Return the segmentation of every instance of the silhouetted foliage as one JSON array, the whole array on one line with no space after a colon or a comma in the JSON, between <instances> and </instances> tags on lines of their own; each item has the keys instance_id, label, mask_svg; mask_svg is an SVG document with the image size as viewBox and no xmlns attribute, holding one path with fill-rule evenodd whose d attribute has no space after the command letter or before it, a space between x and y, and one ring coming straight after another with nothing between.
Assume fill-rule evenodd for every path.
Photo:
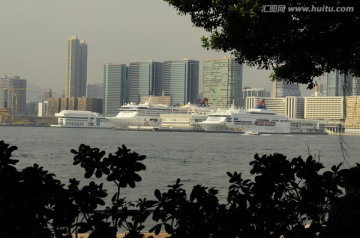
<instances>
[{"instance_id":1,"label":"silhouetted foliage","mask_svg":"<svg viewBox=\"0 0 360 238\"><path fill-rule=\"evenodd\" d=\"M153 220L162 221L151 230L158 233L163 225L165 229L172 237L246 237L257 238L272 237L277 238L283 235L287 237L317 237L317 233L323 230L322 226L325 220L325 216L329 208L330 201L342 193L338 186L342 183L339 174L340 165L334 166L331 171L327 171L321 174L319 173L323 166L320 162L316 162L310 155L305 162L301 157L288 160L284 155L277 154L261 157L255 154L255 160L251 162L252 168L250 172L255 176L253 180L241 178L241 174L228 172L230 183L227 204L220 204L216 197L217 191L199 185L194 187L188 200L185 191L181 187L179 178L175 185L170 186L168 192L162 193L157 189L154 196L159 200L153 215ZM304 229L307 223L311 224L310 228Z\"/></svg>"},{"instance_id":2,"label":"silhouetted foliage","mask_svg":"<svg viewBox=\"0 0 360 238\"><path fill-rule=\"evenodd\" d=\"M336 198L333 201L330 209L328 222L322 237L327 238L357 237L359 236L360 218L360 166L358 163L357 166L351 168L346 170L342 170L346 195L342 197Z\"/></svg>"},{"instance_id":3,"label":"silhouetted foliage","mask_svg":"<svg viewBox=\"0 0 360 238\"><path fill-rule=\"evenodd\" d=\"M19 171L15 167L17 160L11 160L11 153L18 148L0 141L0 237L47 237L69 237L75 233L90 232L90 238L115 238L119 229L126 229L126 237L135 238L145 237L141 233L144 228L144 223L153 211L152 218L157 224L149 230L157 234L164 229L172 238L199 237L212 237L277 238L283 235L287 238L298 237L316 237L322 233L330 203L336 201L342 193L340 189L343 185L341 165L333 166L330 171L320 172L324 166L310 155L305 161L300 157L289 160L283 154L263 155L255 155L254 160L250 162L252 179L243 179L241 174L228 172L230 185L226 202L222 204L217 197L218 190L200 185L195 185L188 196L179 179L164 192L156 189L154 193L156 200L139 199L135 202L128 202L121 194L121 189L127 187L134 188L141 179L139 173L147 168L142 162L146 157L129 150L125 145L118 148L117 152L106 157L104 151L81 144L78 150L70 150L74 155L74 165L79 165L84 168L86 178L92 179L105 177L108 182L113 182L117 188L109 206L104 202L108 195L102 184L92 181L80 188L80 182L71 178L67 187L37 164ZM305 228L305 224L310 224L310 228Z\"/></svg>"}]
</instances>

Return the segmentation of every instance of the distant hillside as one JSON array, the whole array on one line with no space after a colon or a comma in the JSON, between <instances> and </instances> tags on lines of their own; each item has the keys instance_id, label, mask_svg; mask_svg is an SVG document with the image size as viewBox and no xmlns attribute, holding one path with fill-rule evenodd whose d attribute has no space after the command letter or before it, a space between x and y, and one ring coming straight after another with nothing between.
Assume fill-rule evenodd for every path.
<instances>
[{"instance_id":1,"label":"distant hillside","mask_svg":"<svg viewBox=\"0 0 360 238\"><path fill-rule=\"evenodd\" d=\"M41 100L45 92L46 92L50 89L38 85L27 82L27 89L26 94L27 102L35 102ZM53 97L60 97L61 95L60 93L56 92L52 89Z\"/></svg>"}]
</instances>

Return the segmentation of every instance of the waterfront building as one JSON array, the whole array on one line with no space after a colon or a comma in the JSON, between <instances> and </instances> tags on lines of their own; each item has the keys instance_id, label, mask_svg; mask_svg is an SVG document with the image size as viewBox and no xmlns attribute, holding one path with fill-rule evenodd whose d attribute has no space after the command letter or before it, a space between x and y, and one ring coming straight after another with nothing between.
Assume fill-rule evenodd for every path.
<instances>
[{"instance_id":1,"label":"waterfront building","mask_svg":"<svg viewBox=\"0 0 360 238\"><path fill-rule=\"evenodd\" d=\"M103 105L103 99L93 98L79 97L81 98L49 98L47 102L47 113L49 116L53 116L61 111L66 110L92 111L93 112L102 113L103 109L102 107Z\"/></svg>"},{"instance_id":2,"label":"waterfront building","mask_svg":"<svg viewBox=\"0 0 360 238\"><path fill-rule=\"evenodd\" d=\"M48 116L48 101L40 101L42 102L38 102L38 111L37 116L40 117Z\"/></svg>"},{"instance_id":3,"label":"waterfront building","mask_svg":"<svg viewBox=\"0 0 360 238\"><path fill-rule=\"evenodd\" d=\"M89 83L88 85L87 83L86 97L89 98L103 98L104 90L103 83Z\"/></svg>"},{"instance_id":4,"label":"waterfront building","mask_svg":"<svg viewBox=\"0 0 360 238\"><path fill-rule=\"evenodd\" d=\"M291 84L287 83L284 81L273 81L272 90L272 97L274 98L278 98L290 96L294 96L298 97L300 96L300 92L299 85L297 84Z\"/></svg>"},{"instance_id":5,"label":"waterfront building","mask_svg":"<svg viewBox=\"0 0 360 238\"><path fill-rule=\"evenodd\" d=\"M203 84L202 97L207 98L209 106L212 106L222 108L228 108L234 103L237 107L241 106L241 102L242 98L241 96L242 90L242 64L240 64L233 58L229 57L220 58L210 59L204 60L203 65Z\"/></svg>"},{"instance_id":6,"label":"waterfront building","mask_svg":"<svg viewBox=\"0 0 360 238\"><path fill-rule=\"evenodd\" d=\"M304 97L304 119L327 120L342 120L345 118L344 103L344 97L338 96L331 97L327 96L328 97Z\"/></svg>"},{"instance_id":7,"label":"waterfront building","mask_svg":"<svg viewBox=\"0 0 360 238\"><path fill-rule=\"evenodd\" d=\"M68 39L67 46L67 52L66 71L65 94L65 98L77 97L81 97L86 96L87 72L87 53L88 47L84 40L79 40L76 36L72 36Z\"/></svg>"},{"instance_id":8,"label":"waterfront building","mask_svg":"<svg viewBox=\"0 0 360 238\"><path fill-rule=\"evenodd\" d=\"M37 116L38 112L38 102L27 102L26 105L26 116Z\"/></svg>"},{"instance_id":9,"label":"waterfront building","mask_svg":"<svg viewBox=\"0 0 360 238\"><path fill-rule=\"evenodd\" d=\"M101 114L103 111L103 99L99 98L92 98L80 97L82 98L77 98L77 109L75 110L82 111L89 111L99 113ZM69 110L71 110L70 108Z\"/></svg>"},{"instance_id":10,"label":"waterfront building","mask_svg":"<svg viewBox=\"0 0 360 238\"><path fill-rule=\"evenodd\" d=\"M291 130L290 128L291 133L300 133L298 134L305 133L318 133L323 134L321 133L326 133L326 128L327 124L326 121L322 120L314 120L298 119L294 119L296 120L291 120Z\"/></svg>"},{"instance_id":11,"label":"waterfront building","mask_svg":"<svg viewBox=\"0 0 360 238\"><path fill-rule=\"evenodd\" d=\"M279 98L273 98L267 97L269 98L261 97L247 97L246 100L246 109L251 109L255 108L259 101L263 100L265 103L266 108L276 114L284 116L290 119L303 119L304 117L304 98L300 97L287 96L289 97Z\"/></svg>"},{"instance_id":12,"label":"waterfront building","mask_svg":"<svg viewBox=\"0 0 360 238\"><path fill-rule=\"evenodd\" d=\"M165 61L164 64L163 92L164 96L171 96L173 105L184 105L190 102L190 103L194 104L198 101L199 83L199 61L186 59L181 60Z\"/></svg>"},{"instance_id":13,"label":"waterfront building","mask_svg":"<svg viewBox=\"0 0 360 238\"><path fill-rule=\"evenodd\" d=\"M60 108L61 112L63 110L68 110L69 108L69 98L61 98L60 101ZM74 108L70 109L73 110L74 110Z\"/></svg>"},{"instance_id":14,"label":"waterfront building","mask_svg":"<svg viewBox=\"0 0 360 238\"><path fill-rule=\"evenodd\" d=\"M49 98L48 101L48 115L50 116L54 116L56 112L57 113L61 111L61 98Z\"/></svg>"},{"instance_id":15,"label":"waterfront building","mask_svg":"<svg viewBox=\"0 0 360 238\"><path fill-rule=\"evenodd\" d=\"M0 78L0 108L9 108L12 116L21 115L26 115L26 80L22 79L18 76L10 77L5 76L4 78Z\"/></svg>"},{"instance_id":16,"label":"waterfront building","mask_svg":"<svg viewBox=\"0 0 360 238\"><path fill-rule=\"evenodd\" d=\"M10 123L10 115L11 113L9 108L4 108L0 107L0 124L5 124Z\"/></svg>"},{"instance_id":17,"label":"waterfront building","mask_svg":"<svg viewBox=\"0 0 360 238\"><path fill-rule=\"evenodd\" d=\"M359 134L360 132L360 96L348 96L350 97L346 97L347 106L345 124L345 132L348 133L354 133Z\"/></svg>"},{"instance_id":18,"label":"waterfront building","mask_svg":"<svg viewBox=\"0 0 360 238\"><path fill-rule=\"evenodd\" d=\"M141 96L161 96L163 88L163 62L156 62L151 60L144 62L133 62L129 64L128 72L129 82L129 93L130 91L129 100L130 102L139 103Z\"/></svg>"},{"instance_id":19,"label":"waterfront building","mask_svg":"<svg viewBox=\"0 0 360 238\"><path fill-rule=\"evenodd\" d=\"M129 95L127 71L127 66L124 64L104 64L104 70L103 93L104 97L103 104L103 113L106 115L112 115L117 114L120 107L124 104L128 102Z\"/></svg>"},{"instance_id":20,"label":"waterfront building","mask_svg":"<svg viewBox=\"0 0 360 238\"><path fill-rule=\"evenodd\" d=\"M267 98L271 96L271 95L270 91L265 90L265 88L258 88L244 87L242 90L242 97L244 101L246 98L247 97L256 97Z\"/></svg>"}]
</instances>

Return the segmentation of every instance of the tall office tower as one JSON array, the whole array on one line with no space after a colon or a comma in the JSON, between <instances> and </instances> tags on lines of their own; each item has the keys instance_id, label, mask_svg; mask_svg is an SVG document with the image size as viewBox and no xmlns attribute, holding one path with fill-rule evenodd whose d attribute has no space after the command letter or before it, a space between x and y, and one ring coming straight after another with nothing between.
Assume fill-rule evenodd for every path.
<instances>
[{"instance_id":1,"label":"tall office tower","mask_svg":"<svg viewBox=\"0 0 360 238\"><path fill-rule=\"evenodd\" d=\"M224 57L225 58L208 59L203 61L203 97L208 99L208 105L223 108L227 108L231 106L234 101L235 106L241 106L242 82L242 64L237 63L234 58Z\"/></svg>"},{"instance_id":2,"label":"tall office tower","mask_svg":"<svg viewBox=\"0 0 360 238\"><path fill-rule=\"evenodd\" d=\"M162 96L163 72L163 63L159 62L155 62L150 60L145 62L134 62L129 64L129 83L130 93L129 98L130 102L139 103L142 96Z\"/></svg>"},{"instance_id":3,"label":"tall office tower","mask_svg":"<svg viewBox=\"0 0 360 238\"><path fill-rule=\"evenodd\" d=\"M102 100L104 91L103 83L89 83L88 85L87 83L87 87L86 96L88 98L101 98Z\"/></svg>"},{"instance_id":4,"label":"tall office tower","mask_svg":"<svg viewBox=\"0 0 360 238\"><path fill-rule=\"evenodd\" d=\"M290 96L300 96L299 84L289 84L284 81L274 81L273 84L272 93L272 97L274 98L278 98Z\"/></svg>"},{"instance_id":5,"label":"tall office tower","mask_svg":"<svg viewBox=\"0 0 360 238\"><path fill-rule=\"evenodd\" d=\"M340 73L338 69L327 74L327 96L343 96L345 91L345 95L349 96L353 95L353 79L350 73L349 75L348 73L346 83L345 82L345 75Z\"/></svg>"},{"instance_id":6,"label":"tall office tower","mask_svg":"<svg viewBox=\"0 0 360 238\"><path fill-rule=\"evenodd\" d=\"M165 96L171 96L173 105L184 105L189 102L194 104L197 103L198 98L199 84L199 61L192 60L186 59L181 60L167 61L164 62L164 69L163 90Z\"/></svg>"},{"instance_id":7,"label":"tall office tower","mask_svg":"<svg viewBox=\"0 0 360 238\"><path fill-rule=\"evenodd\" d=\"M14 115L25 115L26 113L26 80L16 76L8 78L6 75L5 78L0 78L0 108L7 108L11 110L11 114Z\"/></svg>"},{"instance_id":8,"label":"tall office tower","mask_svg":"<svg viewBox=\"0 0 360 238\"><path fill-rule=\"evenodd\" d=\"M76 36L72 36L68 39L67 46L67 67L66 71L65 94L65 98L81 97L86 96L87 72L87 45L84 40L79 40Z\"/></svg>"},{"instance_id":9,"label":"tall office tower","mask_svg":"<svg viewBox=\"0 0 360 238\"><path fill-rule=\"evenodd\" d=\"M127 76L127 68L125 64L105 64L104 67L104 75L103 90L104 88L103 97L103 113L106 115L111 115L117 113L121 105L125 104L128 100Z\"/></svg>"}]
</instances>

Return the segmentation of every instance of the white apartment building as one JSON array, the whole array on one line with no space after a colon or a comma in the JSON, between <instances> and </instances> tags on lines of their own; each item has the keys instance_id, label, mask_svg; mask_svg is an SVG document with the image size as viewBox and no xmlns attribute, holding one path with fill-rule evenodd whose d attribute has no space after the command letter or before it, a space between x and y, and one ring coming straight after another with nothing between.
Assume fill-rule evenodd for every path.
<instances>
[{"instance_id":1,"label":"white apartment building","mask_svg":"<svg viewBox=\"0 0 360 238\"><path fill-rule=\"evenodd\" d=\"M263 100L265 101L265 105L267 109L279 115L285 116L286 117L290 119L300 119L304 118L304 113L303 115L304 107L304 99L300 97L297 97L289 96L287 97L281 98L249 97L246 98L246 109L256 108L254 107L257 105L258 101Z\"/></svg>"},{"instance_id":2,"label":"white apartment building","mask_svg":"<svg viewBox=\"0 0 360 238\"><path fill-rule=\"evenodd\" d=\"M242 96L241 107L245 107L246 105L246 98L249 97L266 98L267 98L271 97L271 93L270 91L266 91L265 88L259 88L243 87L242 92Z\"/></svg>"}]
</instances>

